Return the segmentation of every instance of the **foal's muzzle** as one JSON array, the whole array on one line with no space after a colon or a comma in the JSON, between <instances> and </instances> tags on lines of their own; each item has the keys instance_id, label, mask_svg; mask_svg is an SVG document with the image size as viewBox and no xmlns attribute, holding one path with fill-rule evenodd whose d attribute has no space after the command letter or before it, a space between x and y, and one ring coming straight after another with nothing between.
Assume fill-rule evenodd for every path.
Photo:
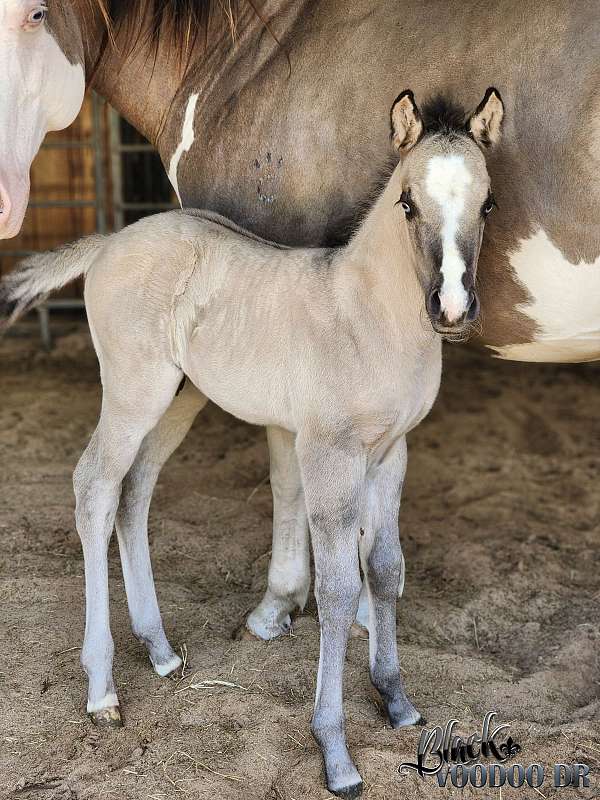
<instances>
[{"instance_id":1,"label":"foal's muzzle","mask_svg":"<svg viewBox=\"0 0 600 800\"><path fill-rule=\"evenodd\" d=\"M442 305L439 288L431 290L426 299L426 309L434 329L438 333L445 336L450 339L457 338L464 338L464 334L468 333L470 327L474 321L479 317L480 307L478 296L474 290L470 289L468 293L468 304L466 309L462 315L451 320L447 317Z\"/></svg>"}]
</instances>

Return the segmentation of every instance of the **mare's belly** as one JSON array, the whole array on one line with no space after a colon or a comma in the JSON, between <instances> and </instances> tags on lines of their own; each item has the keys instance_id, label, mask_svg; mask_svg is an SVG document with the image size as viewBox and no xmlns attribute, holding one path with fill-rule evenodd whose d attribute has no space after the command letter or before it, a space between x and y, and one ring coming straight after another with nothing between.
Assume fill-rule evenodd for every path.
<instances>
[{"instance_id":1,"label":"mare's belly","mask_svg":"<svg viewBox=\"0 0 600 800\"><path fill-rule=\"evenodd\" d=\"M522 241L510 258L511 265L519 282L526 288L532 300L518 306L518 310L534 321L537 330L531 342L509 345L493 348L502 359L541 362L580 362L600 359L600 256L592 263L581 261L575 264L568 261L542 229L534 235ZM497 297L496 302L501 303L503 298Z\"/></svg>"}]
</instances>

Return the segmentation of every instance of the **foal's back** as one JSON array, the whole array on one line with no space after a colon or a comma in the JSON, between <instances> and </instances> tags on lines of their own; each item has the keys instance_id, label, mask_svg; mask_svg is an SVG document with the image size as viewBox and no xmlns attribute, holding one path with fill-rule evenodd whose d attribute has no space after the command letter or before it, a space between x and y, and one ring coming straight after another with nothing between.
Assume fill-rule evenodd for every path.
<instances>
[{"instance_id":1,"label":"foal's back","mask_svg":"<svg viewBox=\"0 0 600 800\"><path fill-rule=\"evenodd\" d=\"M311 380L301 372L307 359L296 357L316 339L339 344L338 319L332 296L331 268L324 251L313 249L288 249L255 236L216 214L194 211L176 211L148 217L107 238L86 280L85 297L90 326L101 366L114 360L115 352L125 370L146 369L154 374L161 364L177 365L214 401L230 413L256 424L279 424L290 421L290 384L306 385ZM319 357L327 360L327 347L320 347Z\"/></svg>"},{"instance_id":2,"label":"foal's back","mask_svg":"<svg viewBox=\"0 0 600 800\"><path fill-rule=\"evenodd\" d=\"M236 279L239 293L244 293L240 281L243 274L259 270L264 281L265 265L281 260L288 250L257 237L216 214L192 210L168 212L147 217L106 238L92 268L87 274L85 296L92 329L101 328L104 341L139 331L147 325L156 338L161 330L166 333L181 303L194 292L194 303L206 304L218 293L226 304L228 283L234 283L232 271L240 272Z\"/></svg>"}]
</instances>

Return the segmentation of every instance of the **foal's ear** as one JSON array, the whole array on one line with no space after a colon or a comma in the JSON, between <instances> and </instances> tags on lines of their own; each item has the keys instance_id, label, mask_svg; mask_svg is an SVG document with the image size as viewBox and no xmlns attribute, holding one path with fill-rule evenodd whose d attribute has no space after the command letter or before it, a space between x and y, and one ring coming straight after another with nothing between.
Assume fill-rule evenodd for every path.
<instances>
[{"instance_id":1,"label":"foal's ear","mask_svg":"<svg viewBox=\"0 0 600 800\"><path fill-rule=\"evenodd\" d=\"M502 123L504 115L504 105L499 92L493 87L488 87L482 101L467 122L467 130L478 145L483 149L490 149L496 145L500 138Z\"/></svg>"},{"instance_id":2,"label":"foal's ear","mask_svg":"<svg viewBox=\"0 0 600 800\"><path fill-rule=\"evenodd\" d=\"M390 114L391 122L391 134L392 142L396 150L402 154L408 152L417 142L423 131L423 123L411 90L404 90L393 103Z\"/></svg>"}]
</instances>

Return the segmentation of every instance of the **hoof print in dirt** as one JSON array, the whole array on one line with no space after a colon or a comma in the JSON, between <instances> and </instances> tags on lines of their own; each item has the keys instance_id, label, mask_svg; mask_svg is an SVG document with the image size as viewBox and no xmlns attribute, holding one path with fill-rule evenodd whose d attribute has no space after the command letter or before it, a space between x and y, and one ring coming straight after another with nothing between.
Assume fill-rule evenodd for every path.
<instances>
[{"instance_id":1,"label":"hoof print in dirt","mask_svg":"<svg viewBox=\"0 0 600 800\"><path fill-rule=\"evenodd\" d=\"M107 708L94 712L90 712L88 715L95 726L102 728L119 728L123 727L123 723L119 707L117 706Z\"/></svg>"}]
</instances>

